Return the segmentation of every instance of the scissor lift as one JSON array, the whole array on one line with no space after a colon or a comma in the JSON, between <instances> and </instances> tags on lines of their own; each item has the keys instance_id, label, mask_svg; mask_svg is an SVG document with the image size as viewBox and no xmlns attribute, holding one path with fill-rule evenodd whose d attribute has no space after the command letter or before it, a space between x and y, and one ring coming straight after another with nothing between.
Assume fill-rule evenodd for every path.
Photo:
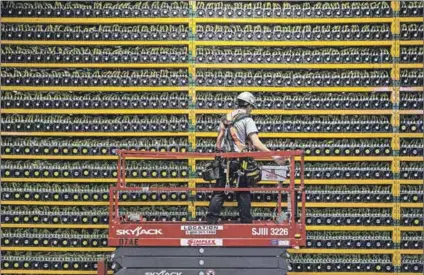
<instances>
[{"instance_id":1,"label":"scissor lift","mask_svg":"<svg viewBox=\"0 0 424 275\"><path fill-rule=\"evenodd\" d=\"M115 274L120 275L244 275L281 275L287 273L286 248L304 246L306 240L305 219L304 166L303 151L289 151L230 153L176 153L118 150L118 171L117 186L110 188L109 221L109 246L118 247L112 257ZM142 216L130 219L119 216L119 192L126 191L143 192L154 191L171 192L194 191L265 191L264 188L160 188L126 187L126 158L161 159L169 159L176 160L180 159L213 158L217 156L224 158L233 158L250 157L256 159L269 159L273 156L280 156L288 158L290 162L289 166L271 167L277 169L278 173L273 170L262 171L262 180L278 179L276 188L265 188L266 192L278 192L278 201L276 201L277 215L274 221L256 221L252 224L228 223L223 223L211 225L197 221L175 222L144 221ZM295 185L295 161L299 163L299 183ZM106 270L104 264L100 263L98 274L105 274ZM287 202L283 203L281 198L283 193L287 193ZM283 205L287 208L286 212L281 211ZM301 200L296 199L299 192ZM289 171L288 176L284 171Z\"/></svg>"}]
</instances>

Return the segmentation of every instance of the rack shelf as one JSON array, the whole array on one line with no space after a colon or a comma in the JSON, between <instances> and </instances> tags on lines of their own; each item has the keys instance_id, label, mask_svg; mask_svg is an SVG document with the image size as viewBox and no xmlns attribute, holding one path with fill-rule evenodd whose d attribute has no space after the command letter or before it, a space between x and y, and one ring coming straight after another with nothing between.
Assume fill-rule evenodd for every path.
<instances>
[{"instance_id":1,"label":"rack shelf","mask_svg":"<svg viewBox=\"0 0 424 275\"><path fill-rule=\"evenodd\" d=\"M115 248L113 247L0 247L1 251L33 251L54 252L104 252L111 252L115 250Z\"/></svg>"},{"instance_id":2,"label":"rack shelf","mask_svg":"<svg viewBox=\"0 0 424 275\"><path fill-rule=\"evenodd\" d=\"M196 46L236 46L255 47L259 46L268 47L286 47L290 46L299 47L303 46L310 47L334 47L338 46L342 47L351 46L392 46L394 42L390 40L376 41L227 41L201 40L197 40L194 42ZM421 45L423 43L421 40Z\"/></svg>"},{"instance_id":3,"label":"rack shelf","mask_svg":"<svg viewBox=\"0 0 424 275\"><path fill-rule=\"evenodd\" d=\"M395 230L395 226L306 226L306 230L311 231L391 231Z\"/></svg>"},{"instance_id":4,"label":"rack shelf","mask_svg":"<svg viewBox=\"0 0 424 275\"><path fill-rule=\"evenodd\" d=\"M201 23L226 24L343 24L356 23L360 24L371 23L391 23L395 20L391 17L381 18L373 18L370 17L366 18L194 18L197 24ZM405 21L408 22L418 22L416 21ZM422 23L422 17L421 20Z\"/></svg>"},{"instance_id":5,"label":"rack shelf","mask_svg":"<svg viewBox=\"0 0 424 275\"><path fill-rule=\"evenodd\" d=\"M78 46L159 46L182 45L187 45L190 43L189 40L159 41L157 40L153 41L142 40L134 41L129 40L123 41L83 41L61 40L1 40L0 44L7 45L55 45Z\"/></svg>"},{"instance_id":6,"label":"rack shelf","mask_svg":"<svg viewBox=\"0 0 424 275\"><path fill-rule=\"evenodd\" d=\"M241 92L245 91L254 92L296 92L294 93L303 92L390 92L394 89L391 87L246 87L242 86L238 87L230 87L208 86L197 86L196 91L221 92ZM420 88L421 90L424 88Z\"/></svg>"},{"instance_id":7,"label":"rack shelf","mask_svg":"<svg viewBox=\"0 0 424 275\"><path fill-rule=\"evenodd\" d=\"M188 91L189 88L186 86L163 86L155 87L151 86L141 87L123 87L101 86L97 87L69 86L2 86L2 91L62 91L85 92L150 92L158 92L171 91L169 92L176 91Z\"/></svg>"},{"instance_id":8,"label":"rack shelf","mask_svg":"<svg viewBox=\"0 0 424 275\"><path fill-rule=\"evenodd\" d=\"M400 109L399 114L404 115L422 115L424 114L424 110L401 110Z\"/></svg>"},{"instance_id":9,"label":"rack shelf","mask_svg":"<svg viewBox=\"0 0 424 275\"><path fill-rule=\"evenodd\" d=\"M400 40L399 43L401 46L420 46L424 45L424 41L422 40Z\"/></svg>"},{"instance_id":10,"label":"rack shelf","mask_svg":"<svg viewBox=\"0 0 424 275\"><path fill-rule=\"evenodd\" d=\"M399 17L399 21L403 23L405 22L412 23L423 23L423 18L421 17Z\"/></svg>"},{"instance_id":11,"label":"rack shelf","mask_svg":"<svg viewBox=\"0 0 424 275\"><path fill-rule=\"evenodd\" d=\"M423 231L423 227L421 226L401 226L399 227L400 231Z\"/></svg>"},{"instance_id":12,"label":"rack shelf","mask_svg":"<svg viewBox=\"0 0 424 275\"><path fill-rule=\"evenodd\" d=\"M78 18L56 17L3 17L0 22L3 23L10 23L33 24L91 24L95 25L102 24L189 24L190 18L130 18Z\"/></svg>"},{"instance_id":13,"label":"rack shelf","mask_svg":"<svg viewBox=\"0 0 424 275\"><path fill-rule=\"evenodd\" d=\"M97 274L97 271L88 271L80 270L76 271L62 270L11 270L3 269L1 274L27 274L32 275L39 274L43 274L70 275L93 275ZM108 271L108 274L113 274L113 271Z\"/></svg>"},{"instance_id":14,"label":"rack shelf","mask_svg":"<svg viewBox=\"0 0 424 275\"><path fill-rule=\"evenodd\" d=\"M9 114L103 114L122 115L126 114L135 115L148 115L171 114L189 114L191 110L185 109L1 109L0 113Z\"/></svg>"},{"instance_id":15,"label":"rack shelf","mask_svg":"<svg viewBox=\"0 0 424 275\"><path fill-rule=\"evenodd\" d=\"M107 155L102 156L102 155L95 156L83 155L70 155L72 156L66 155L0 155L1 160L2 159L35 159L56 160L117 160L118 158L117 156ZM130 159L136 159L134 158L127 158Z\"/></svg>"},{"instance_id":16,"label":"rack shelf","mask_svg":"<svg viewBox=\"0 0 424 275\"><path fill-rule=\"evenodd\" d=\"M399 64L399 68L402 69L423 69L424 67L424 65L420 63L412 64L401 64L403 63Z\"/></svg>"},{"instance_id":17,"label":"rack shelf","mask_svg":"<svg viewBox=\"0 0 424 275\"><path fill-rule=\"evenodd\" d=\"M258 135L262 138L392 138L394 133L261 133ZM196 137L217 137L217 133L213 132L196 132Z\"/></svg>"},{"instance_id":18,"label":"rack shelf","mask_svg":"<svg viewBox=\"0 0 424 275\"><path fill-rule=\"evenodd\" d=\"M2 159L35 159L56 160L117 160L118 158L117 156L109 155L55 155L0 155L1 160ZM151 159L152 158L132 157L125 158L129 160Z\"/></svg>"},{"instance_id":19,"label":"rack shelf","mask_svg":"<svg viewBox=\"0 0 424 275\"><path fill-rule=\"evenodd\" d=\"M288 249L288 252L294 254L392 254L396 251L393 249L316 249L310 248L312 249Z\"/></svg>"},{"instance_id":20,"label":"rack shelf","mask_svg":"<svg viewBox=\"0 0 424 275\"><path fill-rule=\"evenodd\" d=\"M424 133L399 133L399 137L402 138L424 138Z\"/></svg>"},{"instance_id":21,"label":"rack shelf","mask_svg":"<svg viewBox=\"0 0 424 275\"><path fill-rule=\"evenodd\" d=\"M347 109L337 110L326 109L320 110L272 110L274 109L267 110L263 109L253 110L252 113L254 115L391 115L393 110L345 110ZM193 112L196 114L224 114L232 111L228 109L197 109Z\"/></svg>"},{"instance_id":22,"label":"rack shelf","mask_svg":"<svg viewBox=\"0 0 424 275\"><path fill-rule=\"evenodd\" d=\"M109 202L78 201L0 201L0 204L7 205L36 205L57 206L108 206ZM124 206L186 206L192 203L188 201L145 201L143 202L119 202L119 205Z\"/></svg>"},{"instance_id":23,"label":"rack shelf","mask_svg":"<svg viewBox=\"0 0 424 275\"><path fill-rule=\"evenodd\" d=\"M1 63L0 66L5 67L33 68L186 68L190 67L188 63Z\"/></svg>"},{"instance_id":24,"label":"rack shelf","mask_svg":"<svg viewBox=\"0 0 424 275\"><path fill-rule=\"evenodd\" d=\"M86 184L93 183L116 183L116 178L106 178L102 179L94 178L1 178L0 180L3 182L41 182L64 183L88 183ZM187 182L191 179L185 178L141 178L133 179L127 178L125 182L132 183L156 183L159 181L162 183L176 183Z\"/></svg>"},{"instance_id":25,"label":"rack shelf","mask_svg":"<svg viewBox=\"0 0 424 275\"><path fill-rule=\"evenodd\" d=\"M158 136L164 137L187 136L190 134L187 132L1 132L0 135L5 136L60 136L58 137L64 136L87 137L106 137L104 136L113 137L160 137Z\"/></svg>"},{"instance_id":26,"label":"rack shelf","mask_svg":"<svg viewBox=\"0 0 424 275\"><path fill-rule=\"evenodd\" d=\"M422 180L399 180L399 184L405 184L420 185L424 184L424 181Z\"/></svg>"},{"instance_id":27,"label":"rack shelf","mask_svg":"<svg viewBox=\"0 0 424 275\"><path fill-rule=\"evenodd\" d=\"M406 255L404 254L413 255L422 255L424 254L424 250L420 249L414 249L408 250L404 249L399 251L401 252L399 253Z\"/></svg>"},{"instance_id":28,"label":"rack shelf","mask_svg":"<svg viewBox=\"0 0 424 275\"><path fill-rule=\"evenodd\" d=\"M72 229L108 229L108 225L98 224L0 224L1 228L51 228L55 229L57 228Z\"/></svg>"},{"instance_id":29,"label":"rack shelf","mask_svg":"<svg viewBox=\"0 0 424 275\"><path fill-rule=\"evenodd\" d=\"M239 63L221 63L216 64L208 63L196 63L195 66L197 68L221 68L229 69L227 68L244 69L391 69L393 66L393 64L294 64L286 63L282 64L270 63L261 64ZM417 68L421 68L424 66L421 64L416 64L422 66ZM409 65L415 65L414 63Z\"/></svg>"},{"instance_id":30,"label":"rack shelf","mask_svg":"<svg viewBox=\"0 0 424 275\"><path fill-rule=\"evenodd\" d=\"M403 208L424 208L424 204L422 201L421 203L419 202L415 203L400 203L400 207Z\"/></svg>"},{"instance_id":31,"label":"rack shelf","mask_svg":"<svg viewBox=\"0 0 424 275\"><path fill-rule=\"evenodd\" d=\"M424 157L420 156L415 157L407 156L403 156L398 158L400 159L398 160L402 161L417 162L419 162L424 161Z\"/></svg>"},{"instance_id":32,"label":"rack shelf","mask_svg":"<svg viewBox=\"0 0 424 275\"><path fill-rule=\"evenodd\" d=\"M422 87L400 87L400 91L403 92L423 92L424 90L424 86Z\"/></svg>"}]
</instances>

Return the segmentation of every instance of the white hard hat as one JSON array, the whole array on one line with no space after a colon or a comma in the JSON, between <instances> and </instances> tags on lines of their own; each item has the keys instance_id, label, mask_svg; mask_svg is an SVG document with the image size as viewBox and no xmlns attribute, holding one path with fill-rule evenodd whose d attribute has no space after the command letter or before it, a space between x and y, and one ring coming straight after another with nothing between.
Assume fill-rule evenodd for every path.
<instances>
[{"instance_id":1,"label":"white hard hat","mask_svg":"<svg viewBox=\"0 0 424 275\"><path fill-rule=\"evenodd\" d=\"M249 92L243 92L237 96L237 99L245 102L251 105L256 108L255 101L255 99L254 95Z\"/></svg>"}]
</instances>

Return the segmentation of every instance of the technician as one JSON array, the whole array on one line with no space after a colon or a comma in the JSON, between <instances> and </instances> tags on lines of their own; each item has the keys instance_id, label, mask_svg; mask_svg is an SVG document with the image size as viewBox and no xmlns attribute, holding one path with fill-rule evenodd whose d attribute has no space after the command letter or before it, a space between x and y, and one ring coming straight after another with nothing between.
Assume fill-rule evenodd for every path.
<instances>
[{"instance_id":1,"label":"technician","mask_svg":"<svg viewBox=\"0 0 424 275\"><path fill-rule=\"evenodd\" d=\"M258 136L258 130L254 121L250 115L253 109L256 107L254 95L248 92L243 92L237 96L237 108L223 117L220 123L218 131L219 131L216 143L216 148L218 152L239 152L248 151L254 149L264 152L270 151L261 141ZM221 159L223 171L228 170L229 174L225 173L216 181L216 187L223 188L235 182L237 187L248 188L260 180L260 171L255 161L249 158L241 159ZM249 191L240 191L235 193L238 204L240 219L240 223L252 223L253 219L251 212L251 195ZM214 224L218 222L220 212L224 202L225 195L223 191L213 192L206 218L208 224ZM277 164L283 165L287 159L280 157L273 157Z\"/></svg>"}]
</instances>

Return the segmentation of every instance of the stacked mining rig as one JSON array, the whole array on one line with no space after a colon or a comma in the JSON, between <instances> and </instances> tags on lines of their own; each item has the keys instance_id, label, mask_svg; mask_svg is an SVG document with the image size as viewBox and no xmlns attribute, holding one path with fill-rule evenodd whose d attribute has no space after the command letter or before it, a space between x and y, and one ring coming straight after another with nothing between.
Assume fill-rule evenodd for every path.
<instances>
[{"instance_id":1,"label":"stacked mining rig","mask_svg":"<svg viewBox=\"0 0 424 275\"><path fill-rule=\"evenodd\" d=\"M305 150L305 163L307 246L290 252L290 274L422 274L423 270L423 93L423 1L391 1L142 1L101 2L1 1L1 30L1 269L2 274L94 274L98 259L111 257L114 248L107 247L109 185L116 183L117 148L166 152L214 152L217 124L222 114L235 107L235 98L239 92L250 91L257 97L258 107L253 113L263 141L272 150ZM120 194L122 216L138 211L148 221L203 221L211 194L207 192L140 192ZM127 182L132 186L179 187L211 186L201 179L201 172L207 161L198 159L176 160L137 160L128 160ZM254 218L258 220L274 219L275 213L275 194L266 190L273 182L260 183L264 190L252 194ZM233 193L227 194L222 220L237 220L237 209ZM110 273L117 268L109 264Z\"/></svg>"}]
</instances>

